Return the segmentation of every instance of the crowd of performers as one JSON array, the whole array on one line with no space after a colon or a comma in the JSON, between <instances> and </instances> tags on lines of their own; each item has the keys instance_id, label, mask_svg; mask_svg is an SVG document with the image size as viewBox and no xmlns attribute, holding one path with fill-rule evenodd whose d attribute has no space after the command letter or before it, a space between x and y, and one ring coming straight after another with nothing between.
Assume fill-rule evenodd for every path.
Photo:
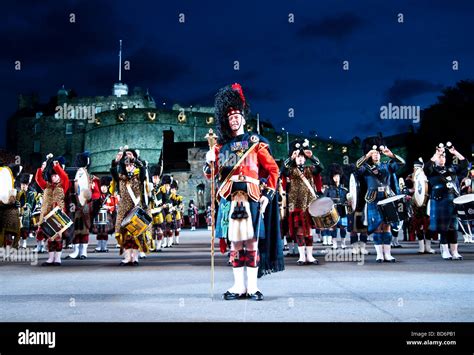
<instances>
[{"instance_id":1,"label":"crowd of performers","mask_svg":"<svg viewBox=\"0 0 474 355\"><path fill-rule=\"evenodd\" d=\"M154 166L149 169L146 161L140 159L138 151L122 146L110 166L110 175L99 178L88 171L90 164L90 155L87 151L76 155L74 167L66 167L64 157L49 155L34 175L22 173L22 166L13 164L7 165L1 162L0 176L2 187L0 198L0 247L26 248L28 236L36 238L35 251L41 253L48 252L49 256L42 266L60 266L63 259L87 259L90 235L95 235L97 243L94 253L108 252L109 240L114 238L123 258L119 265L138 265L139 260L151 252L158 252L178 244L184 217L184 205L183 198L178 192L179 188L178 183L171 175L163 175L161 165ZM62 255L64 246L73 250L67 255Z\"/></svg>"},{"instance_id":2,"label":"crowd of performers","mask_svg":"<svg viewBox=\"0 0 474 355\"><path fill-rule=\"evenodd\" d=\"M235 283L222 295L225 300L245 299L262 300L263 294L257 285L257 279L263 275L284 270L284 250L298 257L297 265L317 265L318 261L314 254L314 243L319 242L331 249L346 249L348 240L353 254L368 255L367 243L369 239L374 243L377 263L396 261L391 252L392 247L401 247L397 237L401 232L406 240L418 240L420 254L434 254L433 240L439 240L442 259L461 260L458 248L458 229L462 230L465 243L472 243L474 169L451 143L437 145L432 157L415 161L411 174L404 178L396 174L406 165L404 159L391 151L379 137L363 140L364 155L354 164L342 165L334 163L325 168L312 151L307 139L296 140L290 144L288 158L279 166L274 159L267 139L245 129L250 107L239 83L220 88L215 97L216 136L211 130L208 136L210 149L206 154L203 172L215 188L211 193L213 198L205 213L207 227L217 239L220 252L228 253ZM109 176L99 178L89 173L90 155L86 152L77 155L74 167L65 167L63 158L50 155L33 176L21 173L21 166L1 164L0 179L3 186L0 195L0 247L26 247L27 236L34 235L37 241L36 251L49 253L45 266L61 266L63 245L72 246L72 252L64 258L86 259L90 234L96 234L97 246L94 252L108 252L108 240L114 236L123 258L119 265L136 265L147 253L178 245L184 210L183 197L179 195L178 182L169 175L164 175L160 165L149 168L147 162L141 159L138 151L125 146L121 148L111 163ZM186 208L192 230L197 230L199 219L198 210L192 199ZM15 179L19 180L19 191L12 186ZM56 230L53 222L59 225L60 231Z\"/></svg>"},{"instance_id":3,"label":"crowd of performers","mask_svg":"<svg viewBox=\"0 0 474 355\"><path fill-rule=\"evenodd\" d=\"M280 203L282 217L282 229L288 256L299 255L297 263L301 265L318 263L307 253L312 251L313 235L323 245L338 249L338 239L342 249L346 249L346 238L351 243L352 253L368 255L367 244L369 236L374 244L377 262L396 262L391 253L391 247L401 248L398 238L399 233L404 234L404 240L410 241L419 240L419 254L435 254L431 240L439 240L442 259L450 260L463 260L458 251L458 229L463 234L465 243L472 243L474 168L469 169L469 163L450 143L437 145L434 155L426 162L421 158L414 163L412 172L404 179L396 174L405 164L404 159L390 151L379 138L365 140L364 155L354 164L345 166L330 164L328 174L324 175L317 159L311 152L307 141L294 141L291 147L291 155L285 162L282 172L282 183ZM319 224L313 209L321 208L323 197L331 200L339 218L335 224L329 228ZM451 164L446 165L446 152L452 155ZM358 193L350 193L348 186L351 178L354 190ZM457 217L470 211L471 216L464 219ZM381 162L381 156L389 157L389 161ZM309 158L310 164L304 164Z\"/></svg>"}]
</instances>

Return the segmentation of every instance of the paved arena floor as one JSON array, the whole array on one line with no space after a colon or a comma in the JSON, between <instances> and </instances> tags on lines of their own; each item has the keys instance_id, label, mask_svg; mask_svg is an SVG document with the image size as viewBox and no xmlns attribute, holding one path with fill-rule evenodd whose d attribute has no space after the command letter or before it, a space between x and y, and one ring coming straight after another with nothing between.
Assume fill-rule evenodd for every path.
<instances>
[{"instance_id":1,"label":"paved arena floor","mask_svg":"<svg viewBox=\"0 0 474 355\"><path fill-rule=\"evenodd\" d=\"M181 244L157 253L152 253L136 267L119 267L120 256L110 240L110 253L94 253L95 241L90 241L88 258L84 260L64 260L61 267L39 267L48 254L41 254L39 264L35 266L27 262L0 262L2 278L0 317L2 321L54 322L65 321L125 321L179 322L183 321L292 322L366 322L474 322L473 294L474 244L460 243L460 252L464 257L464 261L443 261L440 255L417 255L417 242L403 242L403 248L392 251L399 262L376 264L373 246L368 246L372 253L362 261L340 261L348 255L340 254L336 257L321 254L323 247L319 243L314 254L321 262L316 266L296 266L296 258L286 257L286 271L260 278L259 285L266 299L262 302L245 300L223 301L220 296L232 283L232 269L226 265L227 256L216 253L214 298L211 298L211 282L209 247L210 233L206 230L190 231L182 231ZM29 239L29 244L33 245L35 240Z\"/></svg>"}]
</instances>

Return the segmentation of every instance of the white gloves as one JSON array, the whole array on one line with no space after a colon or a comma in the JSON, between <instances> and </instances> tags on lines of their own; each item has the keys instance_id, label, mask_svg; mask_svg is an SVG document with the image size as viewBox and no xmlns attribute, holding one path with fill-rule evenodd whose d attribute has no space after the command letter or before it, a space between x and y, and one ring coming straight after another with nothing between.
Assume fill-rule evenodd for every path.
<instances>
[{"instance_id":1,"label":"white gloves","mask_svg":"<svg viewBox=\"0 0 474 355\"><path fill-rule=\"evenodd\" d=\"M260 201L259 199L260 207L260 213L264 213L269 202L269 199L265 196L261 196Z\"/></svg>"}]
</instances>

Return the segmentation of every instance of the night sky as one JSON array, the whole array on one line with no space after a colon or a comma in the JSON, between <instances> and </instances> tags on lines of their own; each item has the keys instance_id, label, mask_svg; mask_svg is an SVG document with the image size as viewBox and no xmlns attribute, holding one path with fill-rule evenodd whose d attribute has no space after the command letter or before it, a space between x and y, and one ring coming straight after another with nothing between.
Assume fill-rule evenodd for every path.
<instances>
[{"instance_id":1,"label":"night sky","mask_svg":"<svg viewBox=\"0 0 474 355\"><path fill-rule=\"evenodd\" d=\"M3 4L0 23L1 127L3 132L7 118L15 111L18 93L39 92L42 101L47 101L64 84L67 89L73 89L81 96L109 95L114 83L118 81L118 41L123 40L123 61L130 61L131 70L123 72L123 80L132 91L136 85L148 90L158 104L212 105L215 91L226 84L241 82L253 112L270 120L279 131L283 126L295 133L314 131L321 137L347 141L357 135L362 137L382 131L386 135L407 131L408 121L381 120L379 116L380 106L389 103L426 107L434 103L443 88L474 76L474 48L472 40L474 12L474 1L427 0L423 1L311 1L307 0L275 1L165 1L29 1L21 0ZM459 71L452 71L452 60L459 60ZM288 118L288 108L295 109L295 118ZM349 60L349 71L343 71L343 60ZM15 70L15 60L21 60L21 71ZM403 13L405 23L398 23L398 13ZM179 23L179 13L185 14L185 23ZM240 64L240 71L233 70L236 59ZM0 138L0 146L6 145L3 133ZM290 13L294 14L294 23L288 22ZM75 23L70 22L70 13L75 14Z\"/></svg>"}]
</instances>

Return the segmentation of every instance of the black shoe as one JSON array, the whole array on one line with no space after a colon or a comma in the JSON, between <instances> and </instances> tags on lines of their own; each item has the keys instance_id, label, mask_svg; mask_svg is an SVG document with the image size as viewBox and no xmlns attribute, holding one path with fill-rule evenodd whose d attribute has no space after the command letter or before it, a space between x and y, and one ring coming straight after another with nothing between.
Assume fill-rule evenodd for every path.
<instances>
[{"instance_id":1,"label":"black shoe","mask_svg":"<svg viewBox=\"0 0 474 355\"><path fill-rule=\"evenodd\" d=\"M234 293L227 291L223 294L223 299L226 300L234 300L241 299L246 297L246 294L240 294Z\"/></svg>"},{"instance_id":2,"label":"black shoe","mask_svg":"<svg viewBox=\"0 0 474 355\"><path fill-rule=\"evenodd\" d=\"M247 296L248 298L256 301L260 301L264 299L264 298L263 294L259 291L258 291L254 294L247 294Z\"/></svg>"},{"instance_id":3,"label":"black shoe","mask_svg":"<svg viewBox=\"0 0 474 355\"><path fill-rule=\"evenodd\" d=\"M128 266L132 264L133 263L127 262L123 262L122 260L119 264L119 266Z\"/></svg>"},{"instance_id":4,"label":"black shoe","mask_svg":"<svg viewBox=\"0 0 474 355\"><path fill-rule=\"evenodd\" d=\"M53 262L52 265L55 266L61 266L61 263L57 262Z\"/></svg>"},{"instance_id":5,"label":"black shoe","mask_svg":"<svg viewBox=\"0 0 474 355\"><path fill-rule=\"evenodd\" d=\"M139 262L137 261L133 261L135 262L131 263L132 266L139 266Z\"/></svg>"},{"instance_id":6,"label":"black shoe","mask_svg":"<svg viewBox=\"0 0 474 355\"><path fill-rule=\"evenodd\" d=\"M82 260L83 260L87 258L86 256L82 255L78 258Z\"/></svg>"},{"instance_id":7,"label":"black shoe","mask_svg":"<svg viewBox=\"0 0 474 355\"><path fill-rule=\"evenodd\" d=\"M376 259L377 264L378 263L381 263L385 260L381 259Z\"/></svg>"},{"instance_id":8,"label":"black shoe","mask_svg":"<svg viewBox=\"0 0 474 355\"><path fill-rule=\"evenodd\" d=\"M394 259L388 260L384 260L384 262L388 262L393 263L397 262L395 258Z\"/></svg>"},{"instance_id":9,"label":"black shoe","mask_svg":"<svg viewBox=\"0 0 474 355\"><path fill-rule=\"evenodd\" d=\"M43 262L41 265L42 266L53 266L54 263Z\"/></svg>"},{"instance_id":10,"label":"black shoe","mask_svg":"<svg viewBox=\"0 0 474 355\"><path fill-rule=\"evenodd\" d=\"M297 265L301 266L306 264L306 262L301 261L297 261Z\"/></svg>"},{"instance_id":11,"label":"black shoe","mask_svg":"<svg viewBox=\"0 0 474 355\"><path fill-rule=\"evenodd\" d=\"M393 248L402 248L402 246L403 245L399 244L392 247Z\"/></svg>"},{"instance_id":12,"label":"black shoe","mask_svg":"<svg viewBox=\"0 0 474 355\"><path fill-rule=\"evenodd\" d=\"M317 265L319 264L319 260L317 259L314 260L316 261L310 262L308 261L304 264L309 265Z\"/></svg>"}]
</instances>

